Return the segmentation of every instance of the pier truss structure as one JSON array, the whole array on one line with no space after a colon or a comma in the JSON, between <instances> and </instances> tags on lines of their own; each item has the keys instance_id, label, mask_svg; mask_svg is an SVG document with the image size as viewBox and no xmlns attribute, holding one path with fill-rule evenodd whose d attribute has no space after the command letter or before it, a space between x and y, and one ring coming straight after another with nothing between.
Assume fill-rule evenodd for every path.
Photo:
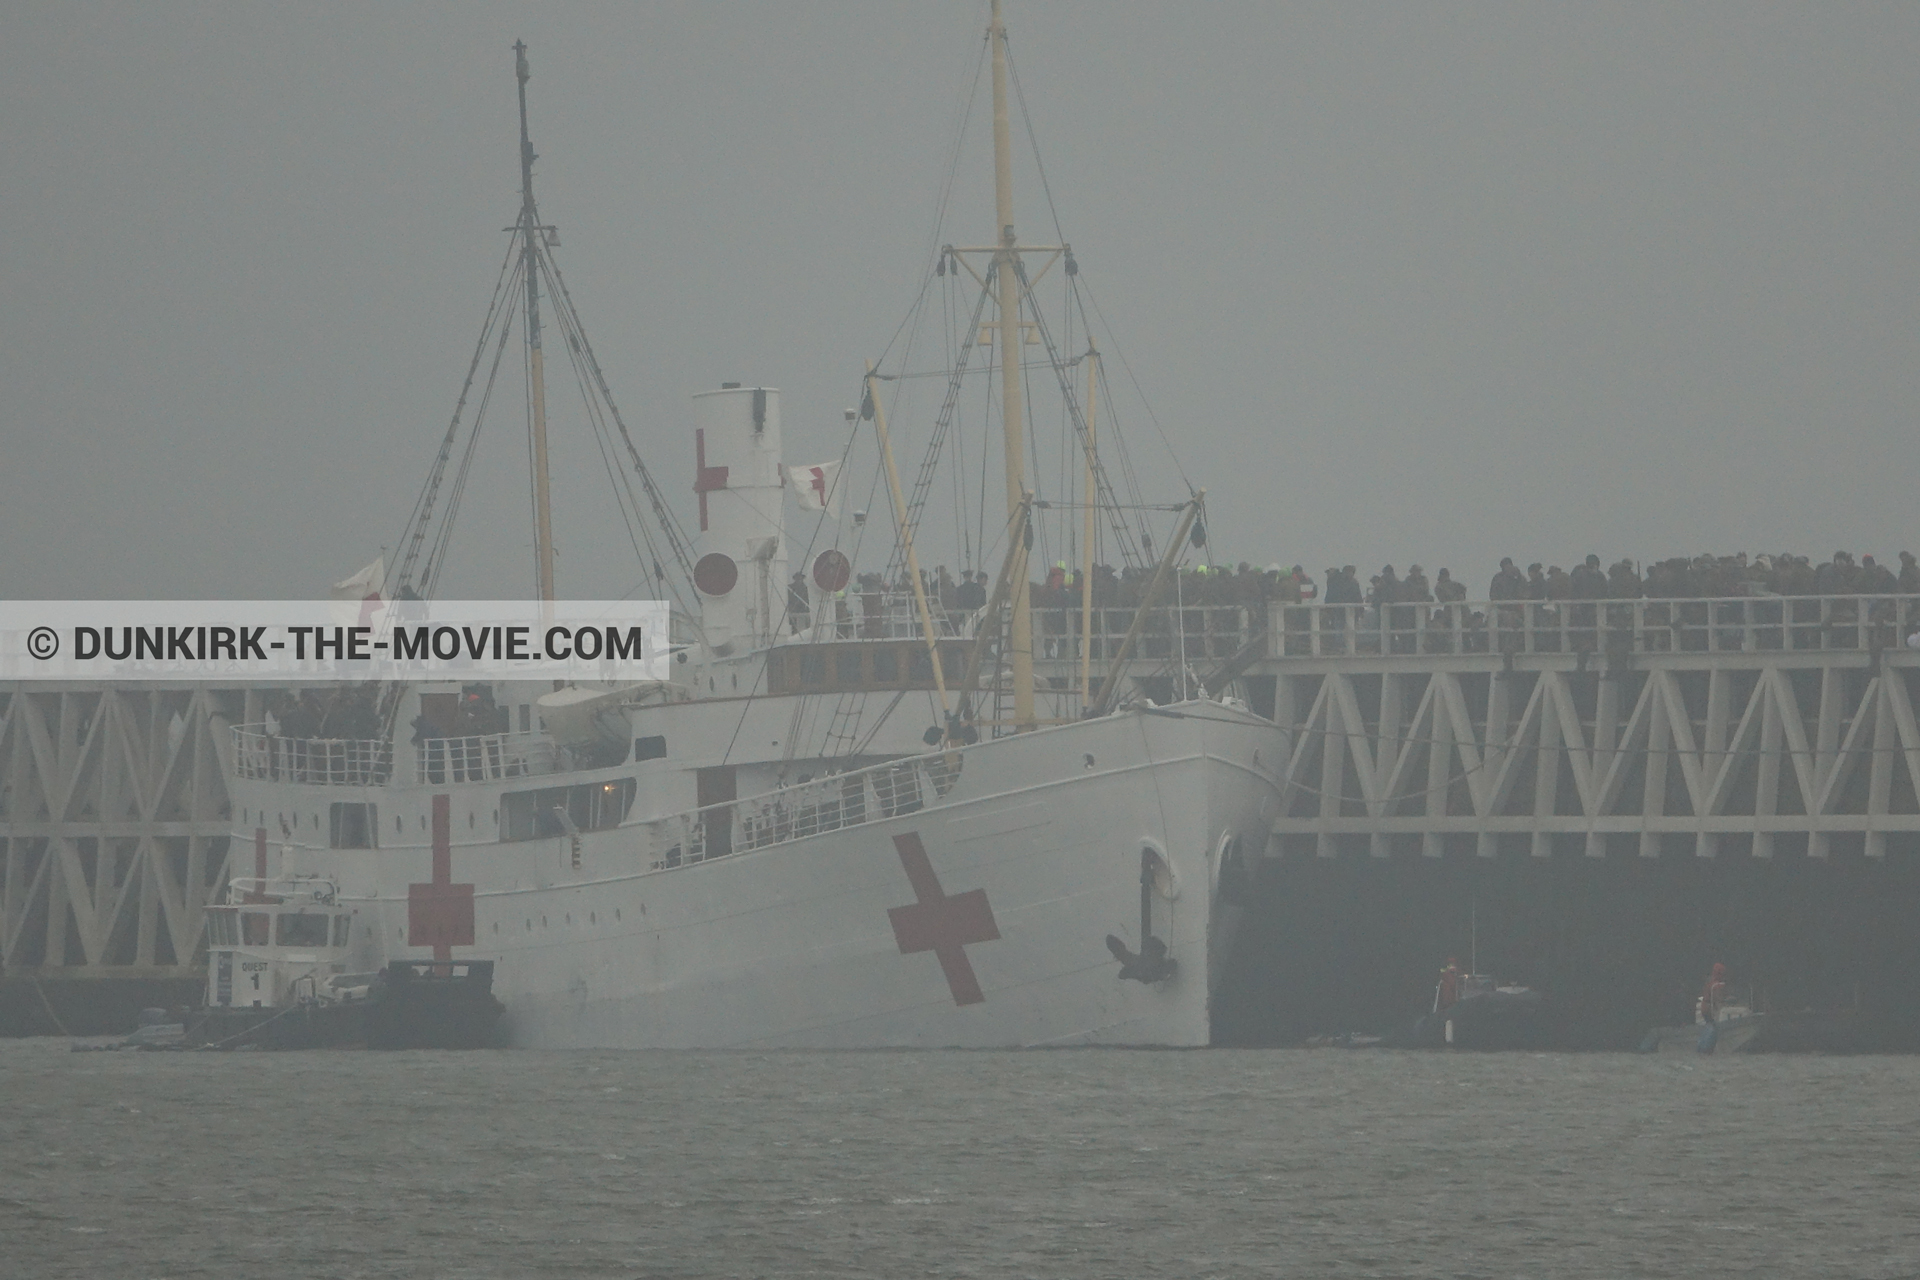
<instances>
[{"instance_id":1,"label":"pier truss structure","mask_svg":"<svg viewBox=\"0 0 1920 1280\"><path fill-rule=\"evenodd\" d=\"M1232 684L1290 733L1290 755L1274 767L1286 795L1268 852L1320 854L1472 851L1488 858L1504 851L1715 855L1858 852L1881 858L1893 847L1920 851L1919 651L1905 645L1920 629L1920 600L1891 597L1762 598L1362 606L1194 607L1149 629L1133 674L1139 687L1159 694L1175 677L1148 674L1156 659L1218 692ZM1066 671L1076 637L1071 619L1042 617L1039 633L1053 645L1041 672ZM1096 621L1094 659L1123 618Z\"/></svg>"},{"instance_id":2,"label":"pier truss structure","mask_svg":"<svg viewBox=\"0 0 1920 1280\"><path fill-rule=\"evenodd\" d=\"M226 884L230 817L225 781L230 722L245 709L247 694L199 685L39 684L0 685L0 979L39 981L44 978L198 979L204 968L204 907Z\"/></svg>"}]
</instances>

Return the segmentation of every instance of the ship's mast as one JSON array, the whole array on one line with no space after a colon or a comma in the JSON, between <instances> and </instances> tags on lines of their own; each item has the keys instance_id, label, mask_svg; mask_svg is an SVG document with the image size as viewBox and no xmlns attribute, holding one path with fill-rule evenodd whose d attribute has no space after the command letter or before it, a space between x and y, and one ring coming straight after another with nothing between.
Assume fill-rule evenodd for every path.
<instances>
[{"instance_id":1,"label":"ship's mast","mask_svg":"<svg viewBox=\"0 0 1920 1280\"><path fill-rule=\"evenodd\" d=\"M527 85L530 75L524 40L515 43L520 124L523 197L519 228L523 240L522 263L526 304L526 338L529 362L531 420L530 429L534 468L533 476L538 598L549 601L555 599L555 572L552 534L541 321L539 303L539 238L546 231L539 222L533 187L533 164L535 157L528 130Z\"/></svg>"},{"instance_id":2,"label":"ship's mast","mask_svg":"<svg viewBox=\"0 0 1920 1280\"><path fill-rule=\"evenodd\" d=\"M998 339L1003 395L1003 434L1009 519L1024 502L1024 414L1021 377L1023 330L1020 322L1021 262L1014 228L1005 39L1000 0L991 0L990 36L992 53L993 131L995 163L995 183L999 249L995 261L998 307ZM1015 730L1024 731L1035 727L1030 588L1023 572L1022 581L1012 584L1009 655L1013 685Z\"/></svg>"}]
</instances>

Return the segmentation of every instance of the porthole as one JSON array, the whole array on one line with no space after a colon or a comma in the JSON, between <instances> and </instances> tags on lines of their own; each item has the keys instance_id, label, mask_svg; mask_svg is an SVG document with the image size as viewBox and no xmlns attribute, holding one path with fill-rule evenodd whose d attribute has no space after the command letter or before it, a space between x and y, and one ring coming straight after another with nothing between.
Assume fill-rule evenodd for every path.
<instances>
[{"instance_id":1,"label":"porthole","mask_svg":"<svg viewBox=\"0 0 1920 1280\"><path fill-rule=\"evenodd\" d=\"M494 922L492 926L492 931L494 934L498 934L499 930L498 922Z\"/></svg>"},{"instance_id":2,"label":"porthole","mask_svg":"<svg viewBox=\"0 0 1920 1280\"><path fill-rule=\"evenodd\" d=\"M615 916L617 922L622 918L620 909L616 907Z\"/></svg>"},{"instance_id":3,"label":"porthole","mask_svg":"<svg viewBox=\"0 0 1920 1280\"><path fill-rule=\"evenodd\" d=\"M420 829L425 830L427 826L427 816L423 813L420 817Z\"/></svg>"},{"instance_id":4,"label":"porthole","mask_svg":"<svg viewBox=\"0 0 1920 1280\"><path fill-rule=\"evenodd\" d=\"M597 912L590 912L590 925L597 924Z\"/></svg>"},{"instance_id":5,"label":"porthole","mask_svg":"<svg viewBox=\"0 0 1920 1280\"><path fill-rule=\"evenodd\" d=\"M470 829L474 829L476 825L476 816L471 810L469 813L469 823Z\"/></svg>"},{"instance_id":6,"label":"porthole","mask_svg":"<svg viewBox=\"0 0 1920 1280\"><path fill-rule=\"evenodd\" d=\"M401 817L395 814L395 824L396 834L401 834L403 830L403 823Z\"/></svg>"},{"instance_id":7,"label":"porthole","mask_svg":"<svg viewBox=\"0 0 1920 1280\"><path fill-rule=\"evenodd\" d=\"M564 918L564 923L571 926L571 914L567 913Z\"/></svg>"}]
</instances>

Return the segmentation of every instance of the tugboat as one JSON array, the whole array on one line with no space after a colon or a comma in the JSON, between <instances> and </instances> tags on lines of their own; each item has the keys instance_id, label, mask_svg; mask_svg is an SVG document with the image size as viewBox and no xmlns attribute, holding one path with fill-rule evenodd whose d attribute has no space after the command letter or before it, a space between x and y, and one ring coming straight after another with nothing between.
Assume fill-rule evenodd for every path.
<instances>
[{"instance_id":1,"label":"tugboat","mask_svg":"<svg viewBox=\"0 0 1920 1280\"><path fill-rule=\"evenodd\" d=\"M397 960L371 972L356 972L353 959L370 948L369 928L341 901L334 881L318 876L238 877L230 882L227 902L207 909L209 949L207 1004L188 1021L184 1039L188 1046L227 1048L475 1048L488 1046L504 1007L491 993L493 962L472 960Z\"/></svg>"}]
</instances>

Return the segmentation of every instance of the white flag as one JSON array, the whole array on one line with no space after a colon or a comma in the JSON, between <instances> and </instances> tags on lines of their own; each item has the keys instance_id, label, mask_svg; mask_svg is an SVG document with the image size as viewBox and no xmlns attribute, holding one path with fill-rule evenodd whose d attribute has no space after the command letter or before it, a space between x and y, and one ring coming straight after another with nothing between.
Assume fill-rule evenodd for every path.
<instances>
[{"instance_id":1,"label":"white flag","mask_svg":"<svg viewBox=\"0 0 1920 1280\"><path fill-rule=\"evenodd\" d=\"M373 624L373 615L384 606L385 565L383 556L349 577L332 585L331 597L336 603L334 610L342 625L368 626Z\"/></svg>"},{"instance_id":2,"label":"white flag","mask_svg":"<svg viewBox=\"0 0 1920 1280\"><path fill-rule=\"evenodd\" d=\"M794 488L802 510L825 511L829 516L837 518L838 512L837 479L841 464L838 460L821 464L787 467L789 481Z\"/></svg>"},{"instance_id":3,"label":"white flag","mask_svg":"<svg viewBox=\"0 0 1920 1280\"><path fill-rule=\"evenodd\" d=\"M385 568L384 555L349 577L332 585L332 599L344 601L360 601L380 598L384 587Z\"/></svg>"}]
</instances>

